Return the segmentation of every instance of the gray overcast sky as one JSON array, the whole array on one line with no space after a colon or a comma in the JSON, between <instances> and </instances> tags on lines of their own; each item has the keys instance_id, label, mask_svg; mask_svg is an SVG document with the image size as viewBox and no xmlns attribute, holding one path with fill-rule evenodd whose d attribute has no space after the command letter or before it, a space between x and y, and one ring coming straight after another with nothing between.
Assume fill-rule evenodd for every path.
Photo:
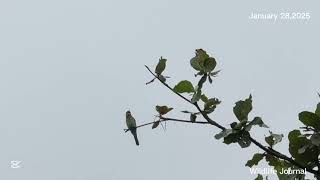
<instances>
[{"instance_id":1,"label":"gray overcast sky","mask_svg":"<svg viewBox=\"0 0 320 180\"><path fill-rule=\"evenodd\" d=\"M33 0L1 0L0 5L0 105L0 179L11 180L85 180L89 179L102 180L122 180L126 179L149 180L178 179L191 180L198 179L205 180L254 179L245 164L259 149L253 146L243 150L237 144L228 146L214 139L214 135L218 130L210 127L173 123L168 123L166 132L161 129L152 130L148 127L139 129L140 147L135 146L131 135L122 132L125 125L125 110L130 109L137 120L139 124L154 120L154 106L159 103L175 107L175 112L170 113L171 116L188 118L178 111L192 108L158 83L147 86L144 83L152 78L144 68L145 63L153 68L161 55L168 59L166 74L172 77L168 82L173 85L183 79L191 79L196 82L188 60L194 56L195 48L203 48L218 60L218 68L223 70L207 90L208 95L220 98L223 102L212 117L225 126L236 120L231 111L234 103L253 94L254 110L251 116L260 115L275 133L284 132L286 137L289 130L300 126L297 120L297 114L303 110L313 110L318 100L316 90L320 91L319 30L319 4L318 0L302 1L213 1L174 1L164 0L158 1L90 0L57 0L53 1ZM253 21L248 19L250 12L311 12L311 19L307 21ZM10 169L11 160L22 160L22 169ZM262 140L267 130L255 130L254 136ZM287 154L287 140L276 147Z\"/></svg>"}]
</instances>

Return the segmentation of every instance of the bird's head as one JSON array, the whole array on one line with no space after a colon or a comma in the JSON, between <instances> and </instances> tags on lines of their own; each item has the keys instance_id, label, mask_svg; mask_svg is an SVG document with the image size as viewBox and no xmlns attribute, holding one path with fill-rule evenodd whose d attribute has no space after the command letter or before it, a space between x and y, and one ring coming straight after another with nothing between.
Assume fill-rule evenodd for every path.
<instances>
[{"instance_id":1,"label":"bird's head","mask_svg":"<svg viewBox=\"0 0 320 180\"><path fill-rule=\"evenodd\" d=\"M129 109L127 112L126 110L126 117L130 117L131 115L131 113Z\"/></svg>"}]
</instances>

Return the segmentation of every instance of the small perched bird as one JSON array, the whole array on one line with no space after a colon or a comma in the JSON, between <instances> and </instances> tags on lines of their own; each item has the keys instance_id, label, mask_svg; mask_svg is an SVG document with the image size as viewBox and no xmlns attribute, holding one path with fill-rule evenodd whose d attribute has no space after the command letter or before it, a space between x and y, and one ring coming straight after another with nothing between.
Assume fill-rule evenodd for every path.
<instances>
[{"instance_id":1,"label":"small perched bird","mask_svg":"<svg viewBox=\"0 0 320 180\"><path fill-rule=\"evenodd\" d=\"M127 111L126 114L126 123L128 128L134 137L136 145L137 145L138 147L139 143L137 135L136 121L133 116L132 116L130 111Z\"/></svg>"}]
</instances>

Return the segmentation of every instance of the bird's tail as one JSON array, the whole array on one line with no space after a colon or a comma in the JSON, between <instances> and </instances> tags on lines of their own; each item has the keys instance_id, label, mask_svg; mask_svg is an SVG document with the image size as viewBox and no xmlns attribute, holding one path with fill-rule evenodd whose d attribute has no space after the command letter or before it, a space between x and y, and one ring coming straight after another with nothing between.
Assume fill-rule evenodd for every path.
<instances>
[{"instance_id":1,"label":"bird's tail","mask_svg":"<svg viewBox=\"0 0 320 180\"><path fill-rule=\"evenodd\" d=\"M137 135L136 129L134 129L131 131L134 137L136 145L139 146L139 143Z\"/></svg>"}]
</instances>

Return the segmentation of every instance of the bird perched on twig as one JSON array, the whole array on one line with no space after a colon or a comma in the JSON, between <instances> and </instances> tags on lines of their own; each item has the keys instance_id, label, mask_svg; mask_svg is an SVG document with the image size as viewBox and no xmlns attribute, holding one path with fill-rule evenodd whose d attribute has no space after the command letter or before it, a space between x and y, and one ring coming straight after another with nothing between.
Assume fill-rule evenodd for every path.
<instances>
[{"instance_id":1,"label":"bird perched on twig","mask_svg":"<svg viewBox=\"0 0 320 180\"><path fill-rule=\"evenodd\" d=\"M134 137L136 145L137 145L138 147L139 143L137 135L137 132L136 121L133 116L132 116L130 111L128 110L126 113L126 123L128 128Z\"/></svg>"}]
</instances>

